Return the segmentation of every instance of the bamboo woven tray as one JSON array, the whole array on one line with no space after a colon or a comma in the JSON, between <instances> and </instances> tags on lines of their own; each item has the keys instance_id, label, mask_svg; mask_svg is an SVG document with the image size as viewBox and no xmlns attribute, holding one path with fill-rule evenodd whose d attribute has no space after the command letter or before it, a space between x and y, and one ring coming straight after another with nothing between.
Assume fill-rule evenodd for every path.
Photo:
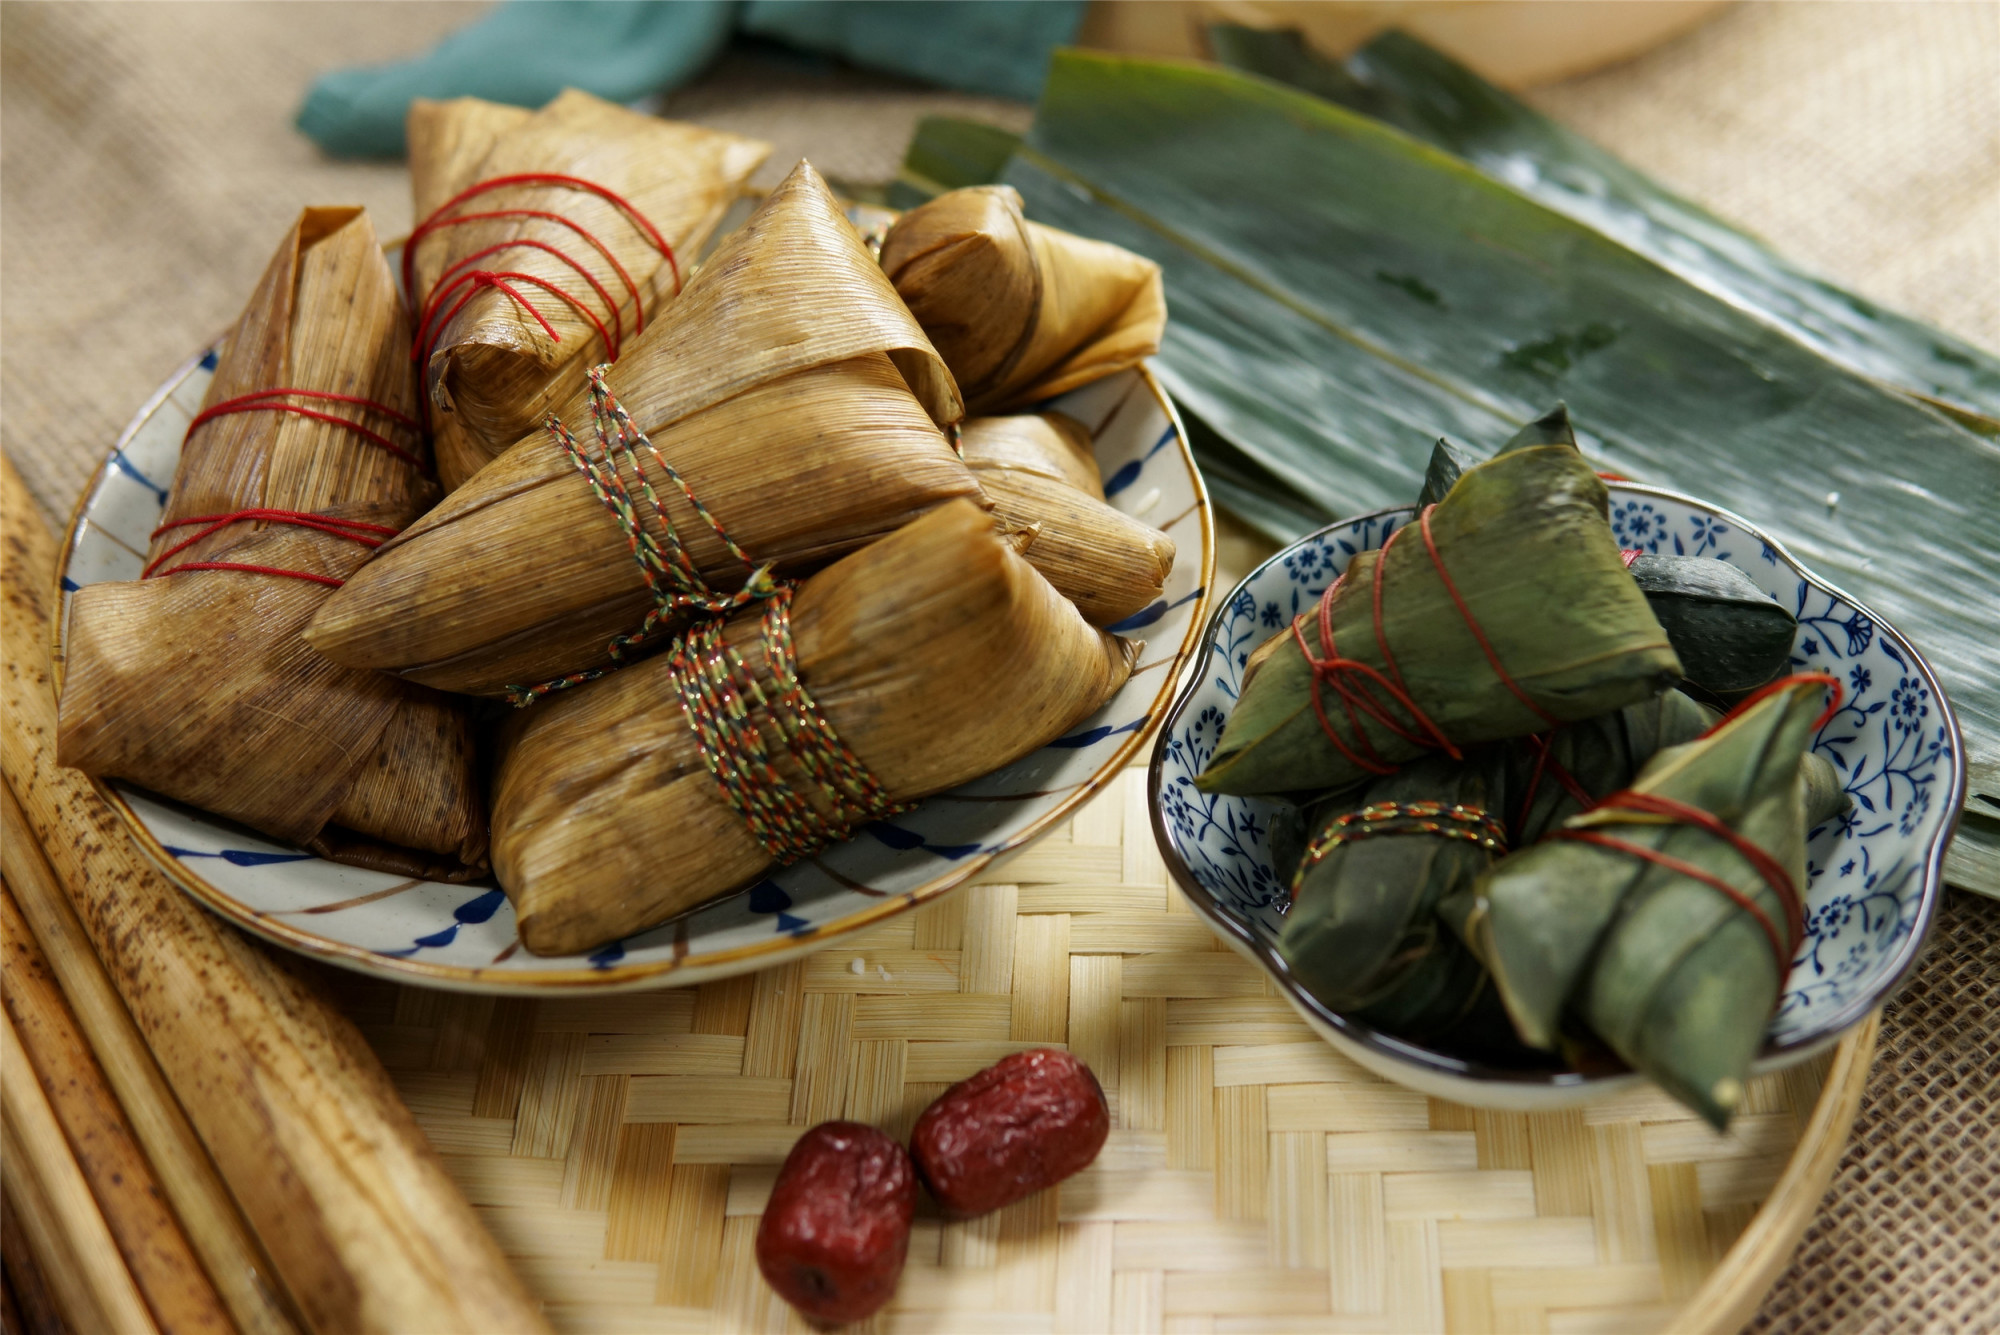
<instances>
[{"instance_id":1,"label":"bamboo woven tray","mask_svg":"<svg viewBox=\"0 0 2000 1335\"><path fill-rule=\"evenodd\" d=\"M1384 1084L1313 1037L1250 963L1227 951L1169 889L1148 828L1143 769L1129 770L1062 829L956 894L803 961L689 990L542 1001L451 995L343 975L337 985L453 1174L561 1329L598 1332L807 1330L756 1274L751 1241L778 1162L805 1125L841 1116L876 1122L898 1136L945 1086L1018 1047L1066 1043L1101 1076L1117 1128L1097 1164L1059 1188L975 1222L944 1224L922 1205L897 1299L867 1327L887 1331L1183 1331L1532 1332L1734 1330L1753 1310L1813 1215L1850 1128L1876 1035L1872 1017L1831 1054L1757 1083L1727 1139L1652 1090L1577 1112L1534 1116L1477 1112Z\"/></svg>"}]
</instances>

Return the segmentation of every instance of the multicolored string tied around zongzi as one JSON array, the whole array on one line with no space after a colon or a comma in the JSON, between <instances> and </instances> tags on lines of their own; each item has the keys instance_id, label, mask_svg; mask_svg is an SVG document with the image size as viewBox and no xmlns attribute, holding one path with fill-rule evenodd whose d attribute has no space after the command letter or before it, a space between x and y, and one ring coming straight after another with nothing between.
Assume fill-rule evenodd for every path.
<instances>
[{"instance_id":1,"label":"multicolored string tied around zongzi","mask_svg":"<svg viewBox=\"0 0 2000 1335\"><path fill-rule=\"evenodd\" d=\"M1333 635L1333 602L1345 575L1329 584L1317 604L1318 629L1326 657L1315 657L1304 635L1305 612L1292 619L1291 632L1311 671L1310 693L1313 710L1328 739L1354 766L1378 775L1391 773L1397 768L1371 743L1360 717L1364 714L1406 743L1461 758L1460 750L1414 701L1383 629L1383 576L1390 551L1409 529L1408 525L1389 536L1373 566L1371 598L1375 642L1389 671L1386 675L1366 662L1339 656ZM1508 672L1446 568L1431 531L1432 504L1420 511L1417 526L1441 583L1503 686L1533 713L1553 726L1560 722L1521 688ZM1326 713L1321 687L1330 686L1338 696L1354 734L1355 747L1350 745ZM1371 689L1371 684L1387 694L1386 702Z\"/></svg>"},{"instance_id":2,"label":"multicolored string tied around zongzi","mask_svg":"<svg viewBox=\"0 0 2000 1335\"><path fill-rule=\"evenodd\" d=\"M791 585L780 585L765 602L760 631L768 687L725 639L725 619L716 616L689 629L677 639L670 653L671 678L705 764L726 801L775 860L788 865L849 837L859 826L904 809L837 735L799 678L790 625ZM752 710L763 710L798 768L818 792L818 803L793 786L778 769L763 726Z\"/></svg>"},{"instance_id":3,"label":"multicolored string tied around zongzi","mask_svg":"<svg viewBox=\"0 0 2000 1335\"><path fill-rule=\"evenodd\" d=\"M431 468L419 452L399 446L387 436L358 421L288 401L298 399L350 405L383 416L421 441L424 429L416 419L377 401L360 396L290 387L277 387L240 395L207 406L194 417L184 434L183 446L203 424L225 416L254 412L275 412L289 414L340 427L364 439L430 477Z\"/></svg>"},{"instance_id":4,"label":"multicolored string tied around zongzi","mask_svg":"<svg viewBox=\"0 0 2000 1335\"><path fill-rule=\"evenodd\" d=\"M656 448L605 383L606 364L589 372L589 392L598 447L594 456L557 417L550 415L544 426L625 534L629 550L655 603L639 629L613 640L607 650L615 662L657 632L664 622L688 610L723 616L752 602L771 597L778 589L769 564L759 565L735 541L675 467ZM745 584L733 591L718 590L703 578L648 474L647 459L669 480L747 572ZM508 688L508 697L519 707L544 695L601 677L609 668L576 672L546 682ZM653 534L622 473L627 466L661 534Z\"/></svg>"},{"instance_id":5,"label":"multicolored string tied around zongzi","mask_svg":"<svg viewBox=\"0 0 2000 1335\"><path fill-rule=\"evenodd\" d=\"M411 358L420 365L426 364L445 328L483 288L499 290L535 321L554 343L562 342L560 334L521 289L522 283L547 293L566 304L595 329L610 361L618 358L624 337L622 306L582 261L554 244L528 237L512 237L463 256L442 271L420 304L415 294L414 257L420 242L441 229L469 223L534 218L569 229L616 272L634 308L634 334L645 330L645 313L639 285L605 242L575 220L549 210L506 208L458 214L453 211L480 195L510 187L551 186L590 193L613 205L669 266L678 294L682 278L673 249L652 222L622 195L588 179L560 173L519 173L490 178L466 187L430 213L411 233L402 251L402 283L417 316ZM585 299L546 278L519 271L499 271L477 267L480 261L508 249L532 248L553 256L580 277L603 306L601 318ZM444 306L455 294L458 300L447 311Z\"/></svg>"},{"instance_id":6,"label":"multicolored string tied around zongzi","mask_svg":"<svg viewBox=\"0 0 2000 1335\"><path fill-rule=\"evenodd\" d=\"M1328 822L1311 841L1291 880L1294 893L1308 872L1339 846L1375 837L1403 835L1419 835L1467 841L1496 854L1504 854L1508 848L1507 831L1499 820L1477 806L1428 800L1379 802L1343 814Z\"/></svg>"}]
</instances>

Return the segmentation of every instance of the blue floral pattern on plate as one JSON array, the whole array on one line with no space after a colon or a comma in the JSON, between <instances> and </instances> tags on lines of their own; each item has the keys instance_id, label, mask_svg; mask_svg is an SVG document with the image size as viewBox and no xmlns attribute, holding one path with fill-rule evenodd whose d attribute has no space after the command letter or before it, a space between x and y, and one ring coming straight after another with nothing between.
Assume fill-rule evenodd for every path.
<instances>
[{"instance_id":1,"label":"blue floral pattern on plate","mask_svg":"<svg viewBox=\"0 0 2000 1335\"><path fill-rule=\"evenodd\" d=\"M104 787L140 841L182 887L235 922L284 944L366 972L481 992L678 985L758 968L828 945L852 931L943 893L1034 839L1092 796L1122 770L1163 713L1183 667L1196 649L1214 552L1211 511L1180 426L1150 371L1124 372L1061 397L1052 405L1089 427L1111 504L1165 530L1180 552L1161 599L1111 629L1147 645L1128 682L1100 711L1045 748L762 881L671 923L577 957L539 958L521 950L511 906L497 889L407 880L324 861L119 782ZM85 491L63 551L59 580L64 598L91 582L136 579L177 465L182 436L200 406L217 362L212 352L186 366L142 408Z\"/></svg>"},{"instance_id":2,"label":"blue floral pattern on plate","mask_svg":"<svg viewBox=\"0 0 2000 1335\"><path fill-rule=\"evenodd\" d=\"M1797 616L1799 625L1791 661L1796 669L1834 673L1846 686L1843 707L1818 731L1813 748L1833 764L1854 802L1848 815L1809 832L1805 938L1797 952L1769 1033L1773 1052L1814 1047L1857 1019L1899 981L1913 960L1939 900L1943 850L1964 779L1955 722L1930 670L1907 642L1862 607L1806 572L1774 541L1729 513L1662 489L1611 482L1611 526L1622 548L1727 560ZM1156 744L1155 785L1164 852L1197 907L1227 933L1273 946L1281 930L1285 897L1272 868L1266 833L1275 802L1201 793L1191 781L1213 753L1252 650L1316 601L1357 552L1380 547L1413 513L1395 509L1339 523L1299 541L1254 571L1217 611L1197 673Z\"/></svg>"}]
</instances>

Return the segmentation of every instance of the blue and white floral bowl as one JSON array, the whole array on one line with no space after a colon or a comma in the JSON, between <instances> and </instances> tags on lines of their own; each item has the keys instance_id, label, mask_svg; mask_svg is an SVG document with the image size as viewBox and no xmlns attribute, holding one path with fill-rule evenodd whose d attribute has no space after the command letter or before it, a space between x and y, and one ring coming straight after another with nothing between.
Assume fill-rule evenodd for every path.
<instances>
[{"instance_id":1,"label":"blue and white floral bowl","mask_svg":"<svg viewBox=\"0 0 2000 1335\"><path fill-rule=\"evenodd\" d=\"M1622 548L1725 559L1798 616L1794 667L1835 673L1847 687L1843 705L1812 743L1843 777L1854 804L1845 817L1809 832L1806 937L1795 957L1757 1069L1761 1072L1799 1061L1829 1044L1893 992L1916 962L1942 896L1941 867L1966 780L1955 717L1930 668L1907 641L1854 600L1806 571L1778 542L1732 514L1684 495L1640 484L1612 482L1610 518ZM1151 794L1155 832L1170 871L1196 910L1225 941L1263 966L1309 1025L1331 1044L1373 1071L1434 1096L1503 1110L1544 1110L1594 1101L1638 1080L1637 1075L1536 1074L1493 1069L1424 1049L1327 1009L1294 981L1277 949L1288 892L1274 871L1267 841L1272 800L1203 794L1191 782L1215 750L1251 651L1319 597L1358 552L1380 547L1415 511L1404 507L1342 521L1302 539L1255 569L1217 609L1198 668L1168 716L1152 757Z\"/></svg>"},{"instance_id":2,"label":"blue and white floral bowl","mask_svg":"<svg viewBox=\"0 0 2000 1335\"><path fill-rule=\"evenodd\" d=\"M511 906L499 888L413 881L326 861L121 782L98 784L139 843L179 886L222 916L278 943L370 974L468 991L536 994L686 985L757 969L831 945L854 932L943 895L1060 823L1119 774L1149 739L1197 645L1215 551L1211 509L1180 423L1151 371L1141 367L1078 390L1049 404L1090 428L1109 503L1166 531L1177 542L1177 560L1161 599L1110 629L1146 644L1126 685L1096 714L1027 758L945 794L736 894L652 930L575 957L538 957L521 949ZM63 614L55 623L54 661L60 675L69 594L84 584L137 578L177 464L182 439L217 365L213 350L182 368L137 415L84 491L59 560Z\"/></svg>"}]
</instances>

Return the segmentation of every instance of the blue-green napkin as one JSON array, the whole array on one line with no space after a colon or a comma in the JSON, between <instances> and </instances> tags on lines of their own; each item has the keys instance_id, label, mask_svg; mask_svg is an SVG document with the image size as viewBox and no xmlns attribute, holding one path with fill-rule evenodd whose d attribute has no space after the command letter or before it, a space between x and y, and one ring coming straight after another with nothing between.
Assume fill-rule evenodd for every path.
<instances>
[{"instance_id":1,"label":"blue-green napkin","mask_svg":"<svg viewBox=\"0 0 2000 1335\"><path fill-rule=\"evenodd\" d=\"M1083 16L1084 0L508 0L486 17L408 62L333 71L316 81L298 115L297 126L329 153L345 156L395 156L404 152L404 117L412 98L470 96L524 106L539 106L567 87L578 87L619 103L677 87L697 75L740 32L870 68L974 92L1030 100L1039 95L1052 50L1072 40Z\"/></svg>"}]
</instances>

